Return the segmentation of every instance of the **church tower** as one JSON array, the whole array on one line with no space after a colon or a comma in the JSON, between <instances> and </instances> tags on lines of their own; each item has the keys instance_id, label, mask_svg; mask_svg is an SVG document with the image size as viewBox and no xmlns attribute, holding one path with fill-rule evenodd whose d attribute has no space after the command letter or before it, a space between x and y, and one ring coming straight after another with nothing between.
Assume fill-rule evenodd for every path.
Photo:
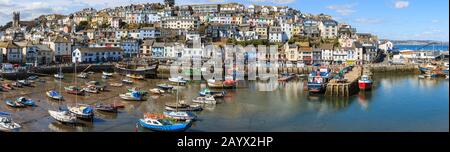
<instances>
[{"instance_id":1,"label":"church tower","mask_svg":"<svg viewBox=\"0 0 450 152\"><path fill-rule=\"evenodd\" d=\"M13 19L12 26L15 28L19 28L20 26L20 12L13 12Z\"/></svg>"}]
</instances>

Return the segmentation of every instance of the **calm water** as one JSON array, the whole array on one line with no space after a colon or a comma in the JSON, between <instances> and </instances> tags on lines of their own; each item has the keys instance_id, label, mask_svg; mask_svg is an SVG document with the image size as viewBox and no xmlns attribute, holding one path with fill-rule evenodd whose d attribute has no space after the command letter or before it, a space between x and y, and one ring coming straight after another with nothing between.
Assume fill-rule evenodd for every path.
<instances>
[{"instance_id":1,"label":"calm water","mask_svg":"<svg viewBox=\"0 0 450 152\"><path fill-rule=\"evenodd\" d=\"M271 83L255 82L241 82L237 90L227 90L230 96L220 100L220 104L207 107L201 112L197 113L199 118L188 131L240 131L244 132L255 131L346 131L449 131L449 81L444 79L426 80L420 80L414 75L375 75L376 82L374 90L367 92L363 92L348 98L333 98L317 95L310 95L303 91L303 80L298 80L275 86ZM66 100L61 104L69 104L77 102L94 103L99 101L111 103L124 103L127 107L117 114L96 113L94 123L85 122L75 126L66 126L55 121L47 114L47 109L56 109L61 103L46 100L43 89L59 88L54 78L45 78L47 83L36 83L35 87L16 90L2 93L2 99L11 98L20 94L38 101L38 107L23 109L11 109L2 102L0 106L0 111L6 111L14 113L14 119L23 124L24 128L20 131L94 131L119 132L149 131L144 129L135 129L137 120L142 117L142 112L162 112L165 102L174 102L176 98L175 93L162 96L151 96L147 102L129 102L120 100L117 95L126 91L126 87L118 88L113 88L108 92L104 92L98 95L74 98L76 96L64 94ZM181 87L180 98L188 102L197 95L199 90L206 87L205 83L196 82L185 87ZM139 82L137 86L143 88L154 88L161 80L148 80ZM270 92L258 91L268 87L276 87L276 91ZM65 78L62 83L70 83L72 78ZM118 81L120 77L106 82Z\"/></svg>"},{"instance_id":2,"label":"calm water","mask_svg":"<svg viewBox=\"0 0 450 152\"><path fill-rule=\"evenodd\" d=\"M396 48L400 50L436 50L445 51L449 51L448 46L449 45L432 45L424 47L425 46L419 45L395 45L395 49Z\"/></svg>"}]
</instances>

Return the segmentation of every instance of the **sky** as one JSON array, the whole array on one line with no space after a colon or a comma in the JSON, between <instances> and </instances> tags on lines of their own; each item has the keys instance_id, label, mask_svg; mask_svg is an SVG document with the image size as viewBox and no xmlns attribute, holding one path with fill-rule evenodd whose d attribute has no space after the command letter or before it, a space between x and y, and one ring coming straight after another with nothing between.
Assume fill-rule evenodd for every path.
<instances>
[{"instance_id":1,"label":"sky","mask_svg":"<svg viewBox=\"0 0 450 152\"><path fill-rule=\"evenodd\" d=\"M176 5L188 4L211 3L219 3L238 2L247 5L253 4L266 5L288 6L306 13L318 14L323 13L331 15L338 21L343 23L347 23L357 28L358 32L367 33L372 33L379 36L382 39L405 40L428 40L449 41L449 0L176 0ZM61 14L67 14L89 7L99 9L123 5L127 5L131 3L163 2L163 0L0 0L0 26L12 20L12 11L20 11L22 20L29 20L44 14L58 13Z\"/></svg>"}]
</instances>

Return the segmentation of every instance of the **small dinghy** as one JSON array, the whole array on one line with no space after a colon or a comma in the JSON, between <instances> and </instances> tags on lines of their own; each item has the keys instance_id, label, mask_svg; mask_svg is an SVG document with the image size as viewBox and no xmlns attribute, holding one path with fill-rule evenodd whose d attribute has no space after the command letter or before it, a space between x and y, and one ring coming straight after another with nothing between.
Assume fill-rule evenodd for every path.
<instances>
[{"instance_id":1,"label":"small dinghy","mask_svg":"<svg viewBox=\"0 0 450 152\"><path fill-rule=\"evenodd\" d=\"M169 81L176 84L181 85L185 85L187 82L187 80L180 76L180 77L173 78L169 78Z\"/></svg>"},{"instance_id":2,"label":"small dinghy","mask_svg":"<svg viewBox=\"0 0 450 152\"><path fill-rule=\"evenodd\" d=\"M68 109L64 109L60 108L58 111L50 110L48 110L49 113L51 117L52 117L56 120L63 123L77 123L77 118L75 114L71 113Z\"/></svg>"},{"instance_id":3,"label":"small dinghy","mask_svg":"<svg viewBox=\"0 0 450 152\"><path fill-rule=\"evenodd\" d=\"M27 80L36 80L40 77L34 75L29 77L28 76Z\"/></svg>"},{"instance_id":4,"label":"small dinghy","mask_svg":"<svg viewBox=\"0 0 450 152\"><path fill-rule=\"evenodd\" d=\"M118 108L120 107L113 105L115 104L109 104L99 103L95 105L95 110L106 112L116 113L118 112Z\"/></svg>"},{"instance_id":5,"label":"small dinghy","mask_svg":"<svg viewBox=\"0 0 450 152\"><path fill-rule=\"evenodd\" d=\"M106 89L106 86L102 84L98 81L90 81L85 84L89 86L87 87L95 87L97 90L102 91Z\"/></svg>"},{"instance_id":6,"label":"small dinghy","mask_svg":"<svg viewBox=\"0 0 450 152\"><path fill-rule=\"evenodd\" d=\"M89 93L99 94L97 93L99 93L98 89L94 86L88 86L84 88L81 90Z\"/></svg>"},{"instance_id":7,"label":"small dinghy","mask_svg":"<svg viewBox=\"0 0 450 152\"><path fill-rule=\"evenodd\" d=\"M129 87L128 92L132 93L130 92L137 92L142 95L148 95L148 92L146 91L141 90L135 87L131 88L130 89Z\"/></svg>"},{"instance_id":8,"label":"small dinghy","mask_svg":"<svg viewBox=\"0 0 450 152\"><path fill-rule=\"evenodd\" d=\"M4 131L9 132L17 131L22 127L19 124L14 122L12 118L10 113L2 112L0 112L0 131Z\"/></svg>"},{"instance_id":9,"label":"small dinghy","mask_svg":"<svg viewBox=\"0 0 450 152\"><path fill-rule=\"evenodd\" d=\"M82 72L76 76L79 78L87 79L88 78L88 74L83 72Z\"/></svg>"},{"instance_id":10,"label":"small dinghy","mask_svg":"<svg viewBox=\"0 0 450 152\"><path fill-rule=\"evenodd\" d=\"M103 70L102 75L108 77L112 77L113 75L113 73L109 73L104 71Z\"/></svg>"},{"instance_id":11,"label":"small dinghy","mask_svg":"<svg viewBox=\"0 0 450 152\"><path fill-rule=\"evenodd\" d=\"M13 87L17 87L21 88L24 86L20 83L16 82L12 82L11 84Z\"/></svg>"},{"instance_id":12,"label":"small dinghy","mask_svg":"<svg viewBox=\"0 0 450 152\"><path fill-rule=\"evenodd\" d=\"M158 94L159 95L165 93L165 91L161 89L157 88L152 88L154 89L149 89L149 91L153 94Z\"/></svg>"},{"instance_id":13,"label":"small dinghy","mask_svg":"<svg viewBox=\"0 0 450 152\"><path fill-rule=\"evenodd\" d=\"M128 101L141 101L145 100L143 95L141 93L137 92L130 92L132 93L128 92L130 93L121 94L119 95L120 97L121 98Z\"/></svg>"},{"instance_id":14,"label":"small dinghy","mask_svg":"<svg viewBox=\"0 0 450 152\"><path fill-rule=\"evenodd\" d=\"M163 112L164 116L166 116L166 117L181 121L190 120L194 120L198 117L193 113L191 112L181 111L165 111L167 112Z\"/></svg>"},{"instance_id":15,"label":"small dinghy","mask_svg":"<svg viewBox=\"0 0 450 152\"><path fill-rule=\"evenodd\" d=\"M26 106L35 106L35 102L33 100L25 98L26 97L20 97L15 100L20 103L25 105Z\"/></svg>"},{"instance_id":16,"label":"small dinghy","mask_svg":"<svg viewBox=\"0 0 450 152\"><path fill-rule=\"evenodd\" d=\"M14 100L7 100L5 101L6 105L7 105L14 108L23 108L27 106L23 104Z\"/></svg>"},{"instance_id":17,"label":"small dinghy","mask_svg":"<svg viewBox=\"0 0 450 152\"><path fill-rule=\"evenodd\" d=\"M94 115L94 111L93 113L94 108L88 105L81 104L77 104L79 105L68 107L68 108L71 113L75 114L77 118L84 119L93 119Z\"/></svg>"},{"instance_id":18,"label":"small dinghy","mask_svg":"<svg viewBox=\"0 0 450 152\"><path fill-rule=\"evenodd\" d=\"M62 100L63 98L63 96L58 92L54 90L49 90L51 91L47 91L46 94L49 98L57 100Z\"/></svg>"},{"instance_id":19,"label":"small dinghy","mask_svg":"<svg viewBox=\"0 0 450 152\"><path fill-rule=\"evenodd\" d=\"M204 109L199 105L193 104L194 105L184 104L178 103L180 104L173 103L171 104L169 103L165 105L165 110L170 111L200 111Z\"/></svg>"},{"instance_id":20,"label":"small dinghy","mask_svg":"<svg viewBox=\"0 0 450 152\"><path fill-rule=\"evenodd\" d=\"M1 87L6 90L13 90L14 89L13 86L9 85L11 84L4 83L4 85L3 83Z\"/></svg>"},{"instance_id":21,"label":"small dinghy","mask_svg":"<svg viewBox=\"0 0 450 152\"><path fill-rule=\"evenodd\" d=\"M79 95L84 95L85 93L85 91L77 87L73 86L67 86L69 87L64 87L64 88L66 92L66 93L70 94Z\"/></svg>"},{"instance_id":22,"label":"small dinghy","mask_svg":"<svg viewBox=\"0 0 450 152\"><path fill-rule=\"evenodd\" d=\"M144 76L135 74L127 74L126 77L133 79L139 80L143 80L144 78Z\"/></svg>"},{"instance_id":23,"label":"small dinghy","mask_svg":"<svg viewBox=\"0 0 450 152\"><path fill-rule=\"evenodd\" d=\"M203 89L205 90L200 91L199 95L203 97L203 96L210 95L211 95L216 98L220 98L225 96L226 94L226 92L224 91L212 91L208 89Z\"/></svg>"},{"instance_id":24,"label":"small dinghy","mask_svg":"<svg viewBox=\"0 0 450 152\"><path fill-rule=\"evenodd\" d=\"M123 78L122 83L127 84L133 84L133 81L129 79L124 79Z\"/></svg>"},{"instance_id":25,"label":"small dinghy","mask_svg":"<svg viewBox=\"0 0 450 152\"><path fill-rule=\"evenodd\" d=\"M171 121L163 115L157 114L151 114L145 113L143 119L139 119L139 125L147 129L154 130L152 131L172 132L184 131L188 129L191 125L190 126L191 122L190 121L183 123L175 123Z\"/></svg>"},{"instance_id":26,"label":"small dinghy","mask_svg":"<svg viewBox=\"0 0 450 152\"><path fill-rule=\"evenodd\" d=\"M165 84L160 84L156 85L159 86L157 87L165 90L169 90L175 88L171 85Z\"/></svg>"},{"instance_id":27,"label":"small dinghy","mask_svg":"<svg viewBox=\"0 0 450 152\"><path fill-rule=\"evenodd\" d=\"M196 103L211 104L215 104L217 103L215 99L212 95L207 95L204 97L198 97L192 100L192 101Z\"/></svg>"},{"instance_id":28,"label":"small dinghy","mask_svg":"<svg viewBox=\"0 0 450 152\"><path fill-rule=\"evenodd\" d=\"M122 87L124 85L121 83L110 83L110 86L117 87Z\"/></svg>"},{"instance_id":29,"label":"small dinghy","mask_svg":"<svg viewBox=\"0 0 450 152\"><path fill-rule=\"evenodd\" d=\"M57 73L59 74L54 74L54 77L58 79L64 79L64 74L62 73Z\"/></svg>"},{"instance_id":30,"label":"small dinghy","mask_svg":"<svg viewBox=\"0 0 450 152\"><path fill-rule=\"evenodd\" d=\"M31 82L27 80L18 80L17 82L24 86L31 86Z\"/></svg>"}]
</instances>

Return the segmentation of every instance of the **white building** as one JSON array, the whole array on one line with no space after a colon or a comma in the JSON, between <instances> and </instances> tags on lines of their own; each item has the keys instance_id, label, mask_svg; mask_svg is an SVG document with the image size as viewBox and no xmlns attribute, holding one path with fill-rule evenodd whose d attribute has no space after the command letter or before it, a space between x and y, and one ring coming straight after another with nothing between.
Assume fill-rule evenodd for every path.
<instances>
[{"instance_id":1,"label":"white building","mask_svg":"<svg viewBox=\"0 0 450 152\"><path fill-rule=\"evenodd\" d=\"M163 28L176 29L180 29L185 30L194 29L198 28L200 24L199 21L198 17L184 16L173 16L171 17L165 17L161 18L162 22L162 26Z\"/></svg>"},{"instance_id":2,"label":"white building","mask_svg":"<svg viewBox=\"0 0 450 152\"><path fill-rule=\"evenodd\" d=\"M74 63L78 62L79 63L97 63L110 62L114 62L119 61L123 59L123 51L121 48L115 47L99 47L95 48L79 48L75 50L72 54L72 62Z\"/></svg>"},{"instance_id":3,"label":"white building","mask_svg":"<svg viewBox=\"0 0 450 152\"><path fill-rule=\"evenodd\" d=\"M42 43L48 45L50 49L54 52L54 58L53 60L58 63L63 63L70 62L72 48L71 50L71 41L68 40L68 39L58 36L53 38L52 38L48 41Z\"/></svg>"},{"instance_id":4,"label":"white building","mask_svg":"<svg viewBox=\"0 0 450 152\"><path fill-rule=\"evenodd\" d=\"M321 37L326 38L334 38L338 36L338 23L336 21L332 20L325 20L321 22L319 22L319 28L321 32Z\"/></svg>"}]
</instances>

